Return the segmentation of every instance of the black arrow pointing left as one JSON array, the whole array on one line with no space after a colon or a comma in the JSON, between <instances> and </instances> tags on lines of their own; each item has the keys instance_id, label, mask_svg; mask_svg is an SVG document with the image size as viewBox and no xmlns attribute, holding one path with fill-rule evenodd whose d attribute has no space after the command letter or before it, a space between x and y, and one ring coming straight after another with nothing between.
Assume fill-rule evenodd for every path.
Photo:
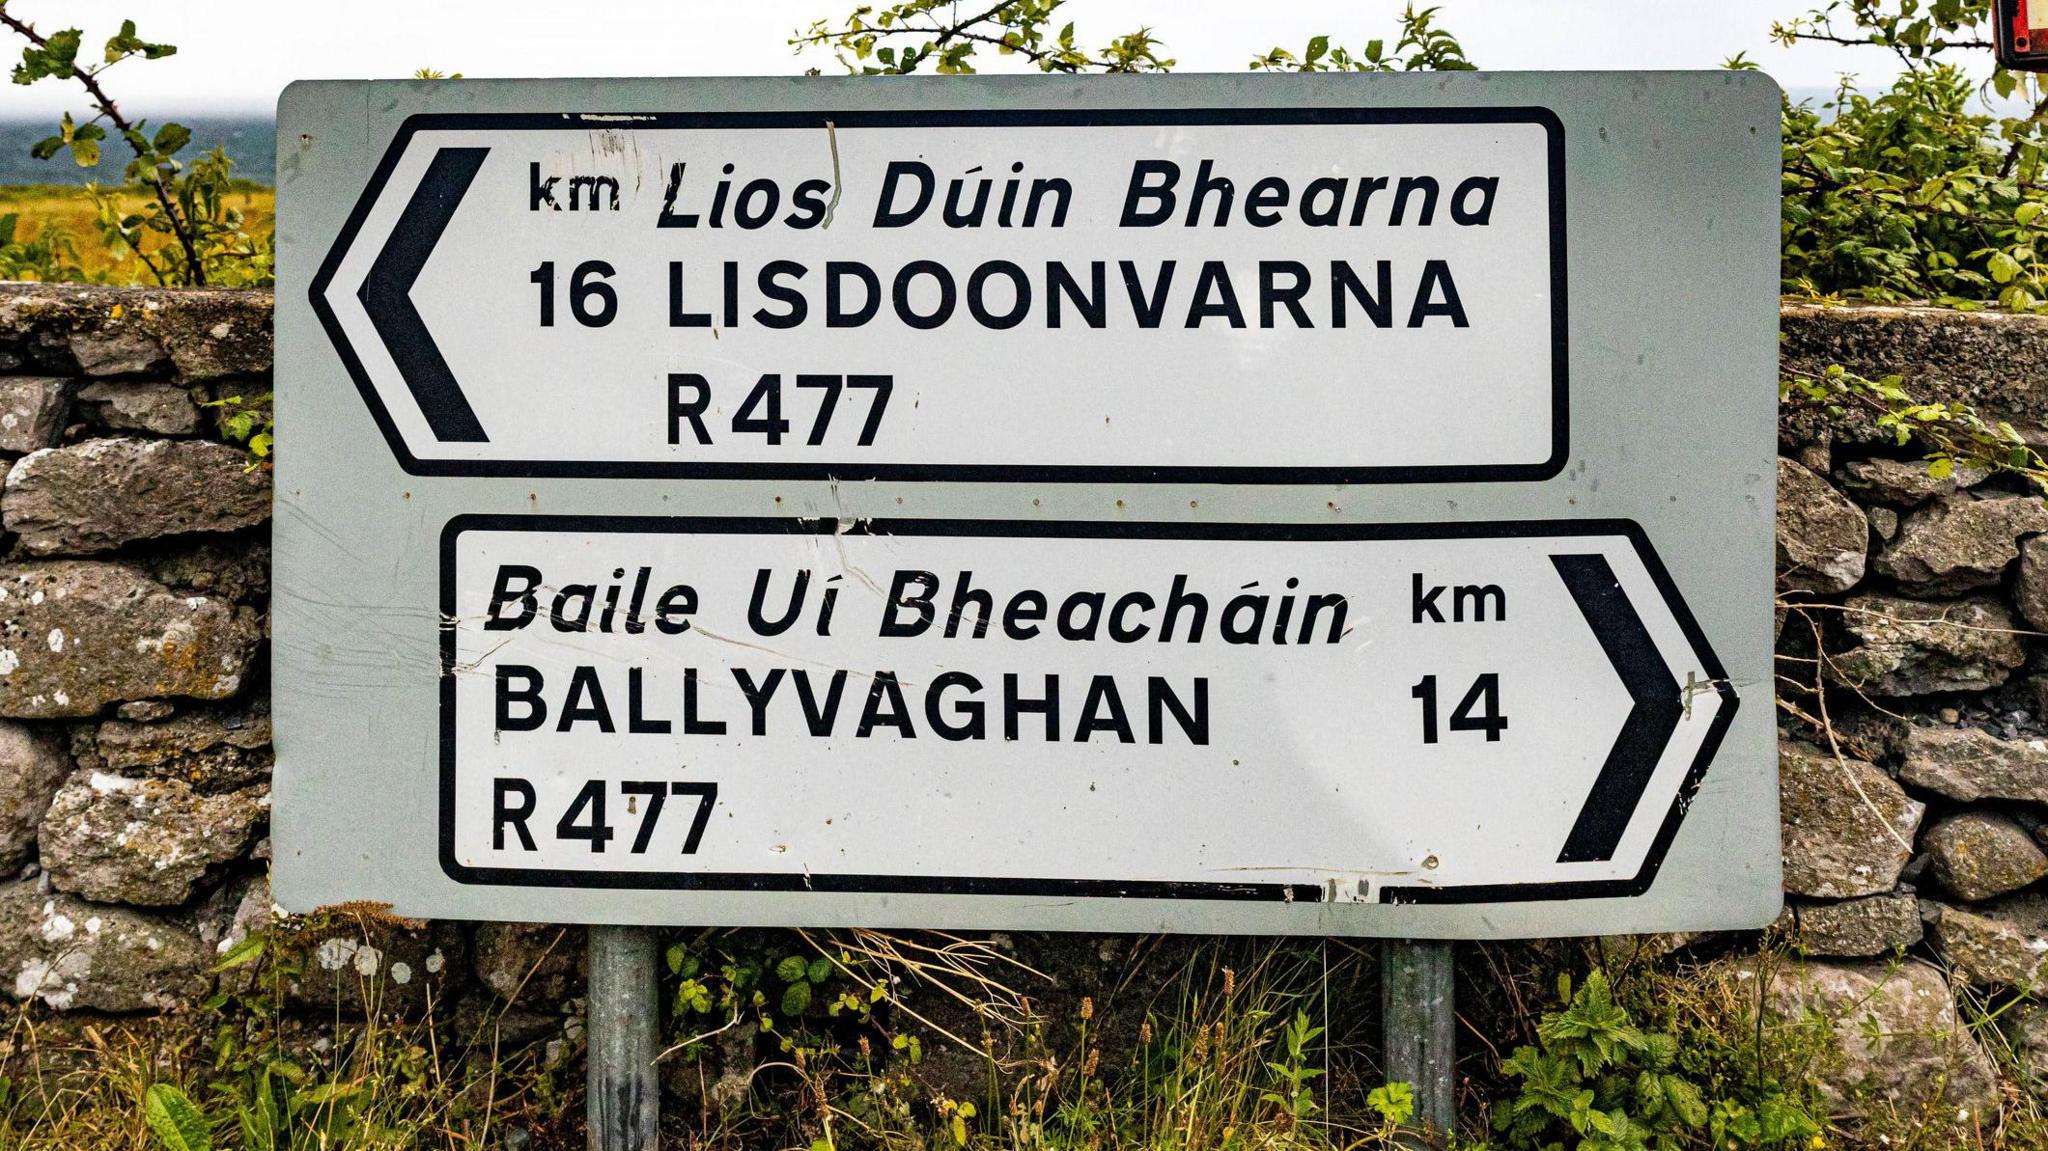
<instances>
[{"instance_id":1,"label":"black arrow pointing left","mask_svg":"<svg viewBox=\"0 0 2048 1151\"><path fill-rule=\"evenodd\" d=\"M488 442L488 438L410 297L412 288L489 152L488 147L439 148L357 294L435 437L442 442Z\"/></svg>"}]
</instances>

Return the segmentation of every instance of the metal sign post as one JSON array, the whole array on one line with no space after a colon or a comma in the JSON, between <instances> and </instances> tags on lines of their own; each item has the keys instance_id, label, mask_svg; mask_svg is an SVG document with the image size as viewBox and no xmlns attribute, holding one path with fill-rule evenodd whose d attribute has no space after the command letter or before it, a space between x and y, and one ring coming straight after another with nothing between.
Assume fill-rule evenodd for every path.
<instances>
[{"instance_id":1,"label":"metal sign post","mask_svg":"<svg viewBox=\"0 0 2048 1151\"><path fill-rule=\"evenodd\" d=\"M1408 1083L1414 1088L1414 1122L1421 1132L1423 1145L1443 1147L1455 1129L1455 1007L1453 945L1448 941L1387 940L1383 945L1381 968L1383 1055L1386 1081Z\"/></svg>"},{"instance_id":2,"label":"metal sign post","mask_svg":"<svg viewBox=\"0 0 2048 1151\"><path fill-rule=\"evenodd\" d=\"M658 1140L659 1092L656 1058L660 1050L655 934L640 927L592 926L588 931L587 1064L587 1122L589 1151L653 1151Z\"/></svg>"},{"instance_id":3,"label":"metal sign post","mask_svg":"<svg viewBox=\"0 0 2048 1151\"><path fill-rule=\"evenodd\" d=\"M564 922L1280 933L1444 940L1759 927L1780 905L1771 677L1780 93L1754 72L1003 78L304 82L280 100L274 641L276 898L293 910L366 899L406 916ZM652 1132L651 951L638 933L592 932L592 1131L625 1140ZM1390 1058L1440 1129L1450 1108L1449 944L1389 948Z\"/></svg>"}]
</instances>

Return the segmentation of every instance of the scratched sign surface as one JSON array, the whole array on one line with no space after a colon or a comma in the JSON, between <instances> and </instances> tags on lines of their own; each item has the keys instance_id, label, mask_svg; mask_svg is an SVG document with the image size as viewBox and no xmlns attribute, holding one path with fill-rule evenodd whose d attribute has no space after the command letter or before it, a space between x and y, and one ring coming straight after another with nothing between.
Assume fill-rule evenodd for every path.
<instances>
[{"instance_id":1,"label":"scratched sign surface","mask_svg":"<svg viewBox=\"0 0 2048 1151\"><path fill-rule=\"evenodd\" d=\"M1720 74L1177 78L1142 86L1085 80L300 83L280 102L275 887L288 908L370 899L417 916L572 921L1262 931L1481 937L1758 926L1777 908L1776 784L1769 693L1775 323L1776 89L1756 75Z\"/></svg>"}]
</instances>

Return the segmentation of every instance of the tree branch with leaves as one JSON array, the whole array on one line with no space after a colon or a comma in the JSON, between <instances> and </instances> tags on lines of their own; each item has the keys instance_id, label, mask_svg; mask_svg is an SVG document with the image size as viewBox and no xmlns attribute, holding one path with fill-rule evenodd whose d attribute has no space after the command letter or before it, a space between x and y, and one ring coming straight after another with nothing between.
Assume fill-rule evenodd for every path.
<instances>
[{"instance_id":1,"label":"tree branch with leaves","mask_svg":"<svg viewBox=\"0 0 2048 1151\"><path fill-rule=\"evenodd\" d=\"M1078 40L1075 22L1056 23L1067 0L1009 0L961 13L956 0L911 0L887 6L862 5L840 20L820 20L794 33L788 42L799 52L816 48L830 49L849 73L861 75L903 75L927 69L942 75L974 74L980 66L984 48L1001 57L1018 57L1042 72L1065 74L1127 74L1171 71L1177 62L1160 54L1165 44L1150 27L1140 27L1091 49ZM1355 53L1318 34L1299 55L1278 46L1249 60L1251 70L1298 72L1472 70L1456 37L1434 23L1438 8L1415 9L1411 4L1403 10L1392 50L1383 39L1371 40Z\"/></svg>"},{"instance_id":2,"label":"tree branch with leaves","mask_svg":"<svg viewBox=\"0 0 2048 1151\"><path fill-rule=\"evenodd\" d=\"M906 75L927 67L941 75L973 74L981 48L993 49L999 56L1019 56L1046 73L1135 73L1169 71L1176 61L1157 55L1162 45L1149 28L1138 28L1092 51L1077 45L1075 25L1070 21L1054 32L1051 21L1066 0L1009 0L960 15L955 0L909 0L881 7L862 5L840 20L820 20L794 33L788 42L799 52L812 48L830 48L849 73L867 75Z\"/></svg>"},{"instance_id":3,"label":"tree branch with leaves","mask_svg":"<svg viewBox=\"0 0 2048 1151\"><path fill-rule=\"evenodd\" d=\"M219 281L245 287L269 282L271 241L243 233L241 217L223 198L232 185L231 162L220 148L208 153L187 170L177 156L193 136L184 125L166 122L150 134L145 121L128 117L101 82L105 71L132 58L155 60L175 55L176 46L142 39L133 20L124 20L118 32L105 41L99 62L81 62L85 34L76 26L45 34L7 10L7 0L0 0L0 24L27 42L10 76L14 84L27 85L48 79L76 81L85 92L93 114L79 122L65 112L55 134L33 145L30 155L46 161L67 150L79 167L96 167L110 127L134 152L123 179L143 190L152 202L140 214L123 210L117 195L92 187L104 240L117 257L132 253L160 284L202 286ZM144 243L151 233L165 240L153 256Z\"/></svg>"}]
</instances>

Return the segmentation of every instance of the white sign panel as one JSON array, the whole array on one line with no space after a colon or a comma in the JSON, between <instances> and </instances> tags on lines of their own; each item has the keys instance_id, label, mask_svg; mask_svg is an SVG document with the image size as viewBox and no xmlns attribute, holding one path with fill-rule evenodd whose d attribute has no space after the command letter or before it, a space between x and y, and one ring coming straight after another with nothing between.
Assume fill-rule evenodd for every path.
<instances>
[{"instance_id":1,"label":"white sign panel","mask_svg":"<svg viewBox=\"0 0 2048 1151\"><path fill-rule=\"evenodd\" d=\"M1734 715L1738 696L1633 525L1516 523L1327 529L883 522L848 531L827 523L508 516L457 519L442 539L448 663L441 786L445 869L458 881L703 889L1029 894L1299 901L1440 902L1640 893L1654 876L1684 803Z\"/></svg>"},{"instance_id":2,"label":"white sign panel","mask_svg":"<svg viewBox=\"0 0 2048 1151\"><path fill-rule=\"evenodd\" d=\"M312 300L400 458L416 474L1356 482L1544 478L1562 468L1567 446L1562 128L1546 109L1493 109L1280 111L1218 108L1151 111L413 116L398 133L321 271ZM1409 434L1381 434L1397 410Z\"/></svg>"}]
</instances>

